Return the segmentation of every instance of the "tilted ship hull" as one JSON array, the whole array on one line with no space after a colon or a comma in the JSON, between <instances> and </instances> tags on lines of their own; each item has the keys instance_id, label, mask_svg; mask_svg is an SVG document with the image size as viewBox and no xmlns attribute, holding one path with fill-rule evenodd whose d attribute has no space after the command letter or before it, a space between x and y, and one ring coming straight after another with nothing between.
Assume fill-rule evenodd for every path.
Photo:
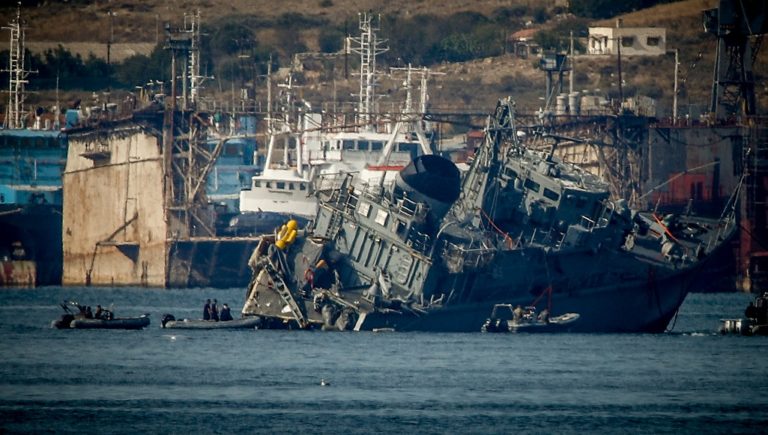
<instances>
[{"instance_id":1,"label":"tilted ship hull","mask_svg":"<svg viewBox=\"0 0 768 435\"><path fill-rule=\"evenodd\" d=\"M516 140L512 105L501 102L486 131L486 138L468 172L462 176L451 162L434 156L421 156L400 172L394 187L353 185L349 176L319 194L320 206L314 226L306 237L297 237L289 224L273 238L264 238L249 262L254 271L242 314L262 317L265 326L359 330L393 329L400 331L479 331L496 303L547 308L551 314L576 313L580 316L568 330L586 332L663 332L690 290L700 282L708 266L735 231L732 212L719 221L685 216L660 217L630 211L623 202L609 202L607 189L598 179L546 155L535 154L520 147Z\"/></svg>"},{"instance_id":2,"label":"tilted ship hull","mask_svg":"<svg viewBox=\"0 0 768 435\"><path fill-rule=\"evenodd\" d=\"M531 276L546 276L542 251L532 250L520 250L506 260L499 259L498 267L503 271L503 277L491 272L449 277L445 280L467 281L476 283L463 292L467 299L423 306L419 309L376 309L365 289L339 291L341 305L349 304L359 309L350 319L329 323L317 308L314 298L296 296L296 300L309 325L347 329L370 330L390 328L402 331L478 332L496 303L526 306L539 299L539 307L549 306L552 312L559 314L570 312L579 313L580 318L568 328L573 332L663 332L690 291L695 290L696 275L708 266L706 260L695 266L665 274L654 263L648 263L644 276L636 275L629 279L629 273L619 272L622 261L606 254L576 253L569 255L548 255L553 282L551 298L547 299L547 288L541 288L545 283L531 284ZM262 278L268 280L251 286L243 313L273 319L296 326L296 320L279 291L270 291L278 285L265 273ZM571 267L559 273L553 272L556 263L570 263ZM608 263L613 271L606 274L602 263ZM626 259L627 264L635 265L634 260ZM583 266L578 272L576 265Z\"/></svg>"}]
</instances>

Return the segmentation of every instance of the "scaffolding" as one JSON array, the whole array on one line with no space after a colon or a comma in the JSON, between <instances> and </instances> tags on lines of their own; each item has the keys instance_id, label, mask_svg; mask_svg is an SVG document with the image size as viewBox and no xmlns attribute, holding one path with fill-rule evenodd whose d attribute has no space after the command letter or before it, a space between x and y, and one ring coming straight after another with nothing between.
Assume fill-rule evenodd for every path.
<instances>
[{"instance_id":1,"label":"scaffolding","mask_svg":"<svg viewBox=\"0 0 768 435\"><path fill-rule=\"evenodd\" d=\"M186 15L184 27L175 31L168 30L166 49L171 50L171 90L170 101L166 100L163 127L163 149L165 193L165 211L167 226L167 238L175 240L185 240L199 236L210 237L215 235L215 217L208 205L204 189L206 180L222 149L224 140L220 139L212 149L205 144L210 131L215 129L208 113L197 110L198 92L203 79L199 74L199 40L200 18L199 12L194 15ZM182 65L182 95L180 101L177 95L177 63Z\"/></svg>"}]
</instances>

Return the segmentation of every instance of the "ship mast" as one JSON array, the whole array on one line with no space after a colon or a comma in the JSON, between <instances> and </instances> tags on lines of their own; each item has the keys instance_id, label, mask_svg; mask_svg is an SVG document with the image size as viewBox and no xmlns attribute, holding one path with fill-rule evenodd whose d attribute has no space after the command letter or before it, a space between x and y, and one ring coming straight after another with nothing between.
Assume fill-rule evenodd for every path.
<instances>
[{"instance_id":1,"label":"ship mast","mask_svg":"<svg viewBox=\"0 0 768 435\"><path fill-rule=\"evenodd\" d=\"M483 141L477 150L473 161L462 181L462 194L459 200L454 203L451 211L459 223L471 223L475 226L481 226L481 217L478 211L484 209L485 195L489 188L489 184L496 176L500 167L500 158L502 143L512 140L516 149L518 139L516 133L514 102L508 97L498 102L494 115L488 118Z\"/></svg>"},{"instance_id":2,"label":"ship mast","mask_svg":"<svg viewBox=\"0 0 768 435\"><path fill-rule=\"evenodd\" d=\"M10 129L23 128L22 118L23 110L23 104L25 100L25 84L28 83L27 78L29 74L36 71L25 70L24 64L25 62L24 29L22 25L20 13L20 3L18 4L16 18L8 26L2 28L10 30L10 40L9 63L8 69L2 72L9 72L9 101L6 115L5 128Z\"/></svg>"},{"instance_id":3,"label":"ship mast","mask_svg":"<svg viewBox=\"0 0 768 435\"><path fill-rule=\"evenodd\" d=\"M184 32L189 34L190 45L185 79L189 81L189 103L194 107L198 102L201 85L208 77L200 75L200 38L201 18L200 9L193 14L184 14ZM186 85L184 95L186 96Z\"/></svg>"},{"instance_id":4,"label":"ship mast","mask_svg":"<svg viewBox=\"0 0 768 435\"><path fill-rule=\"evenodd\" d=\"M378 19L379 24L374 25L372 16L367 13L359 13L359 27L362 34L358 37L350 37L351 40L358 44L356 47L351 47L351 51L361 56L360 69L360 85L358 109L358 123L364 125L366 129L373 130L372 114L374 113L375 93L375 88L377 84L376 61L376 56L388 51L388 47L381 47L387 40L378 40L375 32L380 30L380 16Z\"/></svg>"},{"instance_id":5,"label":"ship mast","mask_svg":"<svg viewBox=\"0 0 768 435\"><path fill-rule=\"evenodd\" d=\"M432 154L432 150L429 141L426 136L422 123L423 118L426 113L428 98L427 85L430 75L435 74L425 67L418 69L414 69L410 64L405 68L391 68L391 72L405 71L406 75L404 85L406 92L406 97L403 109L403 116L398 119L393 129L389 140L386 144L377 165L386 165L390 157L396 143L395 138L403 131L410 134L416 134L423 155ZM413 75L420 75L420 99L418 112L415 111L413 97Z\"/></svg>"}]
</instances>

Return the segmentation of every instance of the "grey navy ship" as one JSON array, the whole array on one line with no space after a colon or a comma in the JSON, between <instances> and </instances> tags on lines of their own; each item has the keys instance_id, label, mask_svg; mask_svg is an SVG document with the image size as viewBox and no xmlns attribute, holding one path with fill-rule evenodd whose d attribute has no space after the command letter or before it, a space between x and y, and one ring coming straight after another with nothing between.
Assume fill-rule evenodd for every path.
<instances>
[{"instance_id":1,"label":"grey navy ship","mask_svg":"<svg viewBox=\"0 0 768 435\"><path fill-rule=\"evenodd\" d=\"M584 332L664 332L689 291L706 282L709 265L729 250L727 240L735 233L734 204L729 204L720 219L706 219L688 215L659 215L631 210L623 200L610 201L607 185L594 175L557 159L552 152L536 152L522 145L516 130L513 101L503 98L488 119L484 137L467 172L463 176L452 162L435 155L420 156L399 172L392 186L361 184L348 174L322 180L317 189L320 205L315 221L305 234L298 234L290 223L272 235L263 237L249 261L253 274L242 311L244 316L260 316L264 327L313 328L348 330L448 331L478 332L496 303L544 307L554 315L571 312L580 314L570 330Z\"/></svg>"}]
</instances>

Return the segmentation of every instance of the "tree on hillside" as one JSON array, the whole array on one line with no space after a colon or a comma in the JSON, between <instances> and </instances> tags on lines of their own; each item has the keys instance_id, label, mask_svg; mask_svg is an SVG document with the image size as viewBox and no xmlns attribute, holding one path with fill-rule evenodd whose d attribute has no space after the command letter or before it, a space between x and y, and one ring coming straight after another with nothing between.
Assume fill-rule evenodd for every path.
<instances>
[{"instance_id":1,"label":"tree on hillside","mask_svg":"<svg viewBox=\"0 0 768 435\"><path fill-rule=\"evenodd\" d=\"M143 55L135 55L128 58L115 67L116 82L123 87L132 88L135 86L142 86L152 80L159 80L170 84L170 73L171 55L169 51L164 49L162 43L157 45L149 56Z\"/></svg>"},{"instance_id":2,"label":"tree on hillside","mask_svg":"<svg viewBox=\"0 0 768 435\"><path fill-rule=\"evenodd\" d=\"M253 32L239 24L232 22L225 22L211 29L211 33L206 45L207 53L213 57L220 57L223 55L236 55L242 49L243 41L255 41Z\"/></svg>"},{"instance_id":3,"label":"tree on hillside","mask_svg":"<svg viewBox=\"0 0 768 435\"><path fill-rule=\"evenodd\" d=\"M624 0L620 1L610 0L571 0L570 11L577 16L596 19L600 19L611 18L624 13L636 10L648 8L659 4L671 2L675 0Z\"/></svg>"},{"instance_id":4,"label":"tree on hillside","mask_svg":"<svg viewBox=\"0 0 768 435\"><path fill-rule=\"evenodd\" d=\"M415 65L427 65L425 58L428 49L439 42L444 37L444 32L434 16L421 14L416 15L411 18L403 19L394 14L382 15L382 33L388 36L390 50L382 56L383 60L391 65L396 65L402 63L411 63Z\"/></svg>"},{"instance_id":5,"label":"tree on hillside","mask_svg":"<svg viewBox=\"0 0 768 435\"><path fill-rule=\"evenodd\" d=\"M92 54L84 61L79 54L73 54L59 44L56 48L47 50L41 55L32 54L27 51L26 57L30 62L29 68L37 72L30 79L29 89L53 89L57 86L61 89L74 89L97 90L109 87L114 68Z\"/></svg>"},{"instance_id":6,"label":"tree on hillside","mask_svg":"<svg viewBox=\"0 0 768 435\"><path fill-rule=\"evenodd\" d=\"M509 28L503 23L506 19L503 15L494 21L477 12L461 12L445 17L430 15L417 15L411 18L403 19L394 14L383 17L382 27L389 40L390 51L384 55L384 60L393 65L409 63L426 66L445 61L453 62L462 61L499 54L503 51L504 36Z\"/></svg>"},{"instance_id":7,"label":"tree on hillside","mask_svg":"<svg viewBox=\"0 0 768 435\"><path fill-rule=\"evenodd\" d=\"M337 52L343 48L345 35L341 30L334 28L327 27L322 29L321 30L318 36L318 44L321 52L326 53L333 53Z\"/></svg>"},{"instance_id":8,"label":"tree on hillside","mask_svg":"<svg viewBox=\"0 0 768 435\"><path fill-rule=\"evenodd\" d=\"M579 42L577 38L587 36L588 32L587 21L584 19L574 18L559 22L555 27L550 30L541 30L535 34L534 39L545 51L566 52L570 49L570 35L573 31L574 39L574 50L577 52L584 51L583 45Z\"/></svg>"}]
</instances>

